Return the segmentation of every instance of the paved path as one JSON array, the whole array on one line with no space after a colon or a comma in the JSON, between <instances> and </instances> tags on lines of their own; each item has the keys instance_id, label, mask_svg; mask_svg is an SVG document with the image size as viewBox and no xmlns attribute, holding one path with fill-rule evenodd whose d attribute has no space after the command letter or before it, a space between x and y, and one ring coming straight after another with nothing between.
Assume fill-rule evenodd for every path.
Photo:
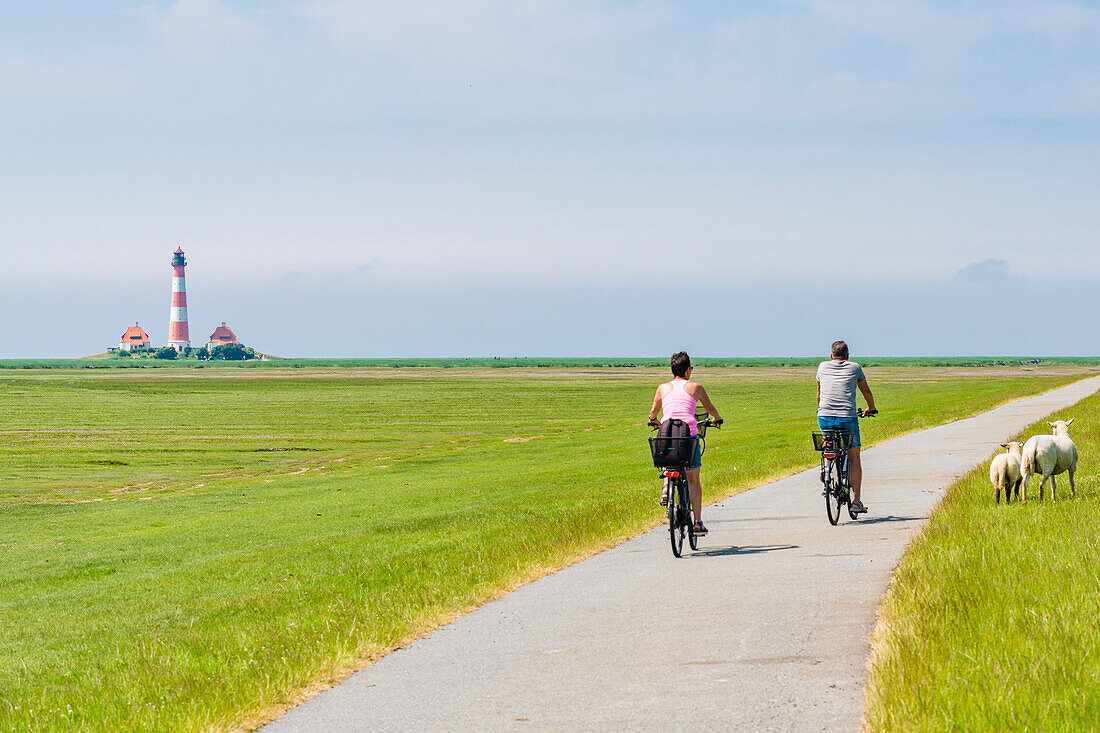
<instances>
[{"instance_id":1,"label":"paved path","mask_svg":"<svg viewBox=\"0 0 1100 733\"><path fill-rule=\"evenodd\" d=\"M920 529L947 486L996 450L998 444L1030 423L1100 390L1100 376L964 420L899 438L864 452L869 516L829 527L815 469L750 490L705 509L709 533L696 553L672 558L665 528L658 529L524 587L387 656L264 728L269 733L290 731L671 729L681 723L697 730L859 730L869 645L877 604L907 543Z\"/></svg>"}]
</instances>

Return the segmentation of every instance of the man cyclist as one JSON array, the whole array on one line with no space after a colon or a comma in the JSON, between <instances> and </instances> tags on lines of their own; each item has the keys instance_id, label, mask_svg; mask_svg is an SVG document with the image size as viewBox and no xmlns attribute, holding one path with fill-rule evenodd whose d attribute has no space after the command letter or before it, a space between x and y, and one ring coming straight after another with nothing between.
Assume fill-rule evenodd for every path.
<instances>
[{"instance_id":1,"label":"man cyclist","mask_svg":"<svg viewBox=\"0 0 1100 733\"><path fill-rule=\"evenodd\" d=\"M701 384L689 380L693 369L687 352L678 352L671 357L672 381L658 385L649 416L649 424L655 424L658 413L662 414L662 423L675 419L681 420L689 426L690 436L699 436L695 412L697 402L701 402L716 427L720 427L723 421ZM689 489L689 495L695 519L694 529L695 535L705 535L708 531L701 521L701 446L697 441L695 454L686 472ZM662 505L667 504L668 485L666 480L662 495Z\"/></svg>"},{"instance_id":2,"label":"man cyclist","mask_svg":"<svg viewBox=\"0 0 1100 733\"><path fill-rule=\"evenodd\" d=\"M867 408L864 414L869 416L877 413L872 394L860 365L848 360L849 352L848 346L843 340L832 343L830 360L821 362L817 371L817 413L819 425L822 431L843 430L851 432L853 440L848 454L849 478L853 494L852 512L863 513L867 511L861 500L862 471L860 457L861 446L856 398L857 387L866 400Z\"/></svg>"}]
</instances>

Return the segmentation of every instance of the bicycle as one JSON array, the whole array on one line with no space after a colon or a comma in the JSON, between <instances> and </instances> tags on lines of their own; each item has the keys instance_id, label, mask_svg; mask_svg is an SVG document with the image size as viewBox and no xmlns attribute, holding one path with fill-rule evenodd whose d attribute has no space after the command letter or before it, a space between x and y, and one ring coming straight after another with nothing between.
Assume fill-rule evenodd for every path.
<instances>
[{"instance_id":1,"label":"bicycle","mask_svg":"<svg viewBox=\"0 0 1100 733\"><path fill-rule=\"evenodd\" d=\"M824 487L823 493L826 503L827 516L831 525L836 526L839 522L841 508L847 504L849 516L853 520L858 519L859 513L852 508L850 480L848 470L848 451L851 447L853 432L844 430L832 430L811 433L815 450L821 452L820 479ZM858 409L857 418L874 417L878 412Z\"/></svg>"},{"instance_id":2,"label":"bicycle","mask_svg":"<svg viewBox=\"0 0 1100 733\"><path fill-rule=\"evenodd\" d=\"M698 550L698 538L694 529L694 517L690 502L687 477L688 466L692 463L697 443L701 454L705 451L705 435L708 427L720 428L722 420L714 421L705 412L696 415L699 435L687 437L649 437L654 466L659 469L659 474L668 484L667 505L670 539L674 556L678 558L682 556L683 539L686 533L691 550ZM657 430L660 424L650 420L649 426Z\"/></svg>"}]
</instances>

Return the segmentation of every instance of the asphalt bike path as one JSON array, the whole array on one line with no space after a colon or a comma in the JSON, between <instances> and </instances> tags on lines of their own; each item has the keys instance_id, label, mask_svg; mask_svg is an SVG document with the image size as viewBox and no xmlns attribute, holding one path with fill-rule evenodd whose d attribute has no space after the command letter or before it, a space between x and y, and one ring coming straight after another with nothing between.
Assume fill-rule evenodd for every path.
<instances>
[{"instance_id":1,"label":"asphalt bike path","mask_svg":"<svg viewBox=\"0 0 1100 733\"><path fill-rule=\"evenodd\" d=\"M859 730L875 609L908 542L921 528L948 486L999 449L998 444L1042 417L1073 404L1100 389L1098 376L1038 396L1019 400L974 417L900 437L863 452L867 514L852 522L844 510L839 527L829 526L817 468L749 490L704 509L704 519L710 531L693 554L685 542L683 559L672 557L666 525L521 588L392 653L294 709L263 729L269 733L296 731L669 729L683 725L698 730ZM807 420L807 460L812 458L809 434L814 422Z\"/></svg>"}]
</instances>

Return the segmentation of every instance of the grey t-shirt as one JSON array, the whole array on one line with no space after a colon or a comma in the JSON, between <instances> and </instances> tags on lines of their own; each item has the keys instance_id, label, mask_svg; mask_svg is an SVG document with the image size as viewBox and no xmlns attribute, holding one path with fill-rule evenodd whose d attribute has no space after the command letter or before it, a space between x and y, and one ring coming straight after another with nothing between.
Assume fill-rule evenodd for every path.
<instances>
[{"instance_id":1,"label":"grey t-shirt","mask_svg":"<svg viewBox=\"0 0 1100 733\"><path fill-rule=\"evenodd\" d=\"M818 406L818 415L828 417L853 418L857 416L856 401L857 382L866 381L863 371L859 364L849 361L828 360L821 363L817 371L817 380L820 384L820 398Z\"/></svg>"}]
</instances>

